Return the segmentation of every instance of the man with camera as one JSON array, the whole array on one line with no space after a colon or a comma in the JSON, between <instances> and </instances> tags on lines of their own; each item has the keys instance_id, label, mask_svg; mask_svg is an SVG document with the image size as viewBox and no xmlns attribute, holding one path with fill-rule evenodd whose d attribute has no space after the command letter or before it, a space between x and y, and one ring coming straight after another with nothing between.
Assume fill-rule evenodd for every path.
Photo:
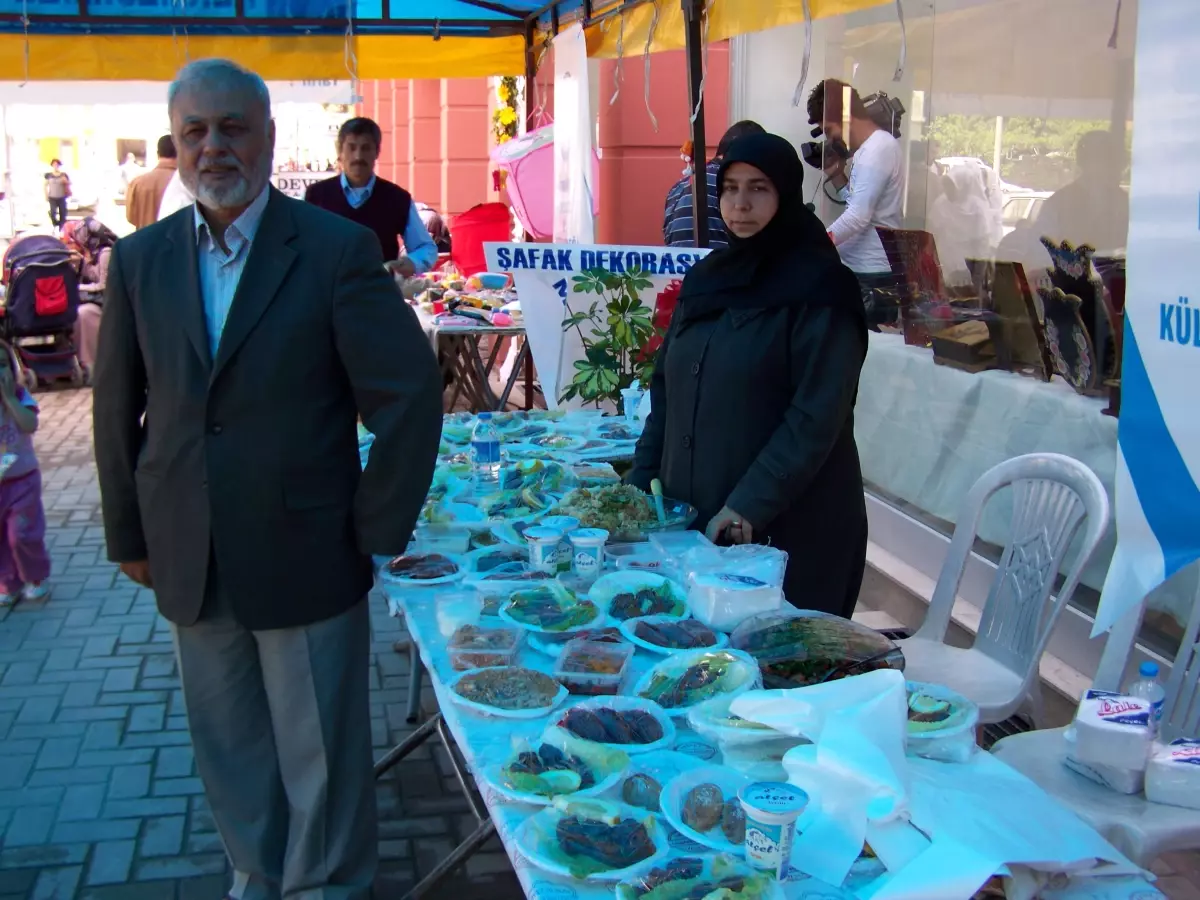
<instances>
[{"instance_id":1,"label":"man with camera","mask_svg":"<svg viewBox=\"0 0 1200 900\"><path fill-rule=\"evenodd\" d=\"M844 195L846 208L830 227L830 234L844 262L858 277L872 326L895 322L898 314L896 282L876 227L900 228L903 199L903 151L897 138L903 105L879 92L864 100L856 90L838 79L827 79L816 86L808 97L807 108L814 137L823 132L827 140L820 144L805 144L802 155L810 164L823 169L829 182ZM845 121L845 104L849 104L848 128Z\"/></svg>"}]
</instances>

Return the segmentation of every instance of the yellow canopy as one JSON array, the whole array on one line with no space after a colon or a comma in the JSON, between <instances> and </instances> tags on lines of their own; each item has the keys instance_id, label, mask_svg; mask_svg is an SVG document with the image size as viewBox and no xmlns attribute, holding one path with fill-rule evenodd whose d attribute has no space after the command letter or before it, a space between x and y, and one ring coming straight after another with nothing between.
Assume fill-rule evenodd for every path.
<instances>
[{"instance_id":1,"label":"yellow canopy","mask_svg":"<svg viewBox=\"0 0 1200 900\"><path fill-rule=\"evenodd\" d=\"M220 56L232 59L270 80L337 80L347 76L342 36L186 36L181 32L174 34L38 34L0 33L0 80L170 80L188 59ZM525 61L522 36L474 37L401 35L360 35L355 38L359 79L467 77L523 74ZM709 0L713 3L707 38L710 42L803 21L803 0ZM651 51L683 49L686 34L679 0L657 0L659 18ZM627 56L641 55L654 13L654 3L645 3L624 14L624 51ZM613 18L588 29L589 56L616 58L621 20ZM810 0L813 18L833 16L892 2L888 0Z\"/></svg>"},{"instance_id":2,"label":"yellow canopy","mask_svg":"<svg viewBox=\"0 0 1200 900\"><path fill-rule=\"evenodd\" d=\"M712 5L707 37L710 43L728 39L739 35L804 22L803 0L709 0ZM683 49L685 45L685 24L681 6L677 0L658 0L659 18L651 48L652 52ZM644 52L647 35L654 17L653 4L648 3L635 8L624 15L623 44L625 56L640 56ZM588 28L588 52L591 57L614 58L618 56L618 43L622 27L618 18ZM887 4L894 0L809 0L813 19L836 16Z\"/></svg>"},{"instance_id":3,"label":"yellow canopy","mask_svg":"<svg viewBox=\"0 0 1200 900\"><path fill-rule=\"evenodd\" d=\"M331 36L277 37L273 36L93 35L40 35L0 34L0 80L173 80L179 68L190 59L221 57L232 59L268 80L334 80L347 78L343 38ZM522 74L524 70L524 39L519 36L489 37L447 37L358 35L355 39L360 79L467 77ZM26 64L26 40L29 52Z\"/></svg>"}]
</instances>

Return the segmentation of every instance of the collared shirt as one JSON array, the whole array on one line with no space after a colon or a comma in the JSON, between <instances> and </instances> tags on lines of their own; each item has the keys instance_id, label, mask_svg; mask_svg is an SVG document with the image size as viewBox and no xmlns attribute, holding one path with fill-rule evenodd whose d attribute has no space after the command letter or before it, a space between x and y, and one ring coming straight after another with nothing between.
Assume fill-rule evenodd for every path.
<instances>
[{"instance_id":1,"label":"collared shirt","mask_svg":"<svg viewBox=\"0 0 1200 900\"><path fill-rule=\"evenodd\" d=\"M672 187L666 198L663 231L664 242L667 246L684 247L695 247L693 198L691 189L692 181L691 176L685 176ZM717 183L717 176L721 161L714 160L706 166L708 196L709 246L713 249L721 249L728 245L727 231L720 213L720 201Z\"/></svg>"},{"instance_id":2,"label":"collared shirt","mask_svg":"<svg viewBox=\"0 0 1200 900\"><path fill-rule=\"evenodd\" d=\"M429 271L437 265L438 250L423 222L415 200L411 205L402 235L405 254L413 263L417 274ZM358 209L368 201L376 184L376 176L372 175L367 184L361 187L355 187L350 184L345 173L341 173L340 180L347 202L353 209Z\"/></svg>"},{"instance_id":3,"label":"collared shirt","mask_svg":"<svg viewBox=\"0 0 1200 900\"><path fill-rule=\"evenodd\" d=\"M269 187L264 187L261 193L225 231L224 241L229 250L227 254L214 239L197 203L194 208L200 283L211 355L216 357L222 332L228 315L253 242L269 198Z\"/></svg>"},{"instance_id":4,"label":"collared shirt","mask_svg":"<svg viewBox=\"0 0 1200 900\"><path fill-rule=\"evenodd\" d=\"M830 232L844 264L857 274L891 272L890 264L877 232L877 226L895 229L900 228L904 193L903 176L903 153L899 142L887 132L880 130L871 135L854 153L846 194L847 208L830 227Z\"/></svg>"}]
</instances>

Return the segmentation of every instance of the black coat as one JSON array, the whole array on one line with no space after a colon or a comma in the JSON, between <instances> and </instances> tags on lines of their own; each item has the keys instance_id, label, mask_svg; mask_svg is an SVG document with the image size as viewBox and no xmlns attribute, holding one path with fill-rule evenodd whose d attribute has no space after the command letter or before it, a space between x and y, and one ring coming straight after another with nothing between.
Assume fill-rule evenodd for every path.
<instances>
[{"instance_id":1,"label":"black coat","mask_svg":"<svg viewBox=\"0 0 1200 900\"><path fill-rule=\"evenodd\" d=\"M676 312L660 352L651 386L652 412L637 448L635 466L627 480L645 490L657 475L667 496L692 503L700 512L696 527L701 528L726 505L751 523L755 542L776 546L790 554L784 590L791 604L849 617L856 601L864 570L867 528L861 471L853 431L853 409L867 344L858 285L849 271L837 263L826 268L820 282L807 290L820 301L765 309L734 305L701 318L687 316L685 299Z\"/></svg>"}]
</instances>

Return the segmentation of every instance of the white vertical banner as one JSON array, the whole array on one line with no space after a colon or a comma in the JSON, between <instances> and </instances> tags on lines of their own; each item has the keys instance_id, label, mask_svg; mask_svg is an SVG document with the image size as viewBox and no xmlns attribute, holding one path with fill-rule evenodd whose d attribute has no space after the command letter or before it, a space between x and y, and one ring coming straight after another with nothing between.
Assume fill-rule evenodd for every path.
<instances>
[{"instance_id":1,"label":"white vertical banner","mask_svg":"<svg viewBox=\"0 0 1200 900\"><path fill-rule=\"evenodd\" d=\"M1200 556L1200 423L1195 404L1195 387L1200 380L1200 206L1200 72L1194 59L1200 44L1200 18L1194 5L1160 1L1140 4L1137 21L1136 76L1128 260L1115 504L1118 542L1102 595L1093 634L1104 632L1138 604L1148 592Z\"/></svg>"},{"instance_id":2,"label":"white vertical banner","mask_svg":"<svg viewBox=\"0 0 1200 900\"><path fill-rule=\"evenodd\" d=\"M554 179L555 185L553 238L556 243L592 243L595 239L593 164L593 125L590 110L589 70L585 36L581 25L575 24L554 38L555 81L554 86L555 124Z\"/></svg>"}]
</instances>

